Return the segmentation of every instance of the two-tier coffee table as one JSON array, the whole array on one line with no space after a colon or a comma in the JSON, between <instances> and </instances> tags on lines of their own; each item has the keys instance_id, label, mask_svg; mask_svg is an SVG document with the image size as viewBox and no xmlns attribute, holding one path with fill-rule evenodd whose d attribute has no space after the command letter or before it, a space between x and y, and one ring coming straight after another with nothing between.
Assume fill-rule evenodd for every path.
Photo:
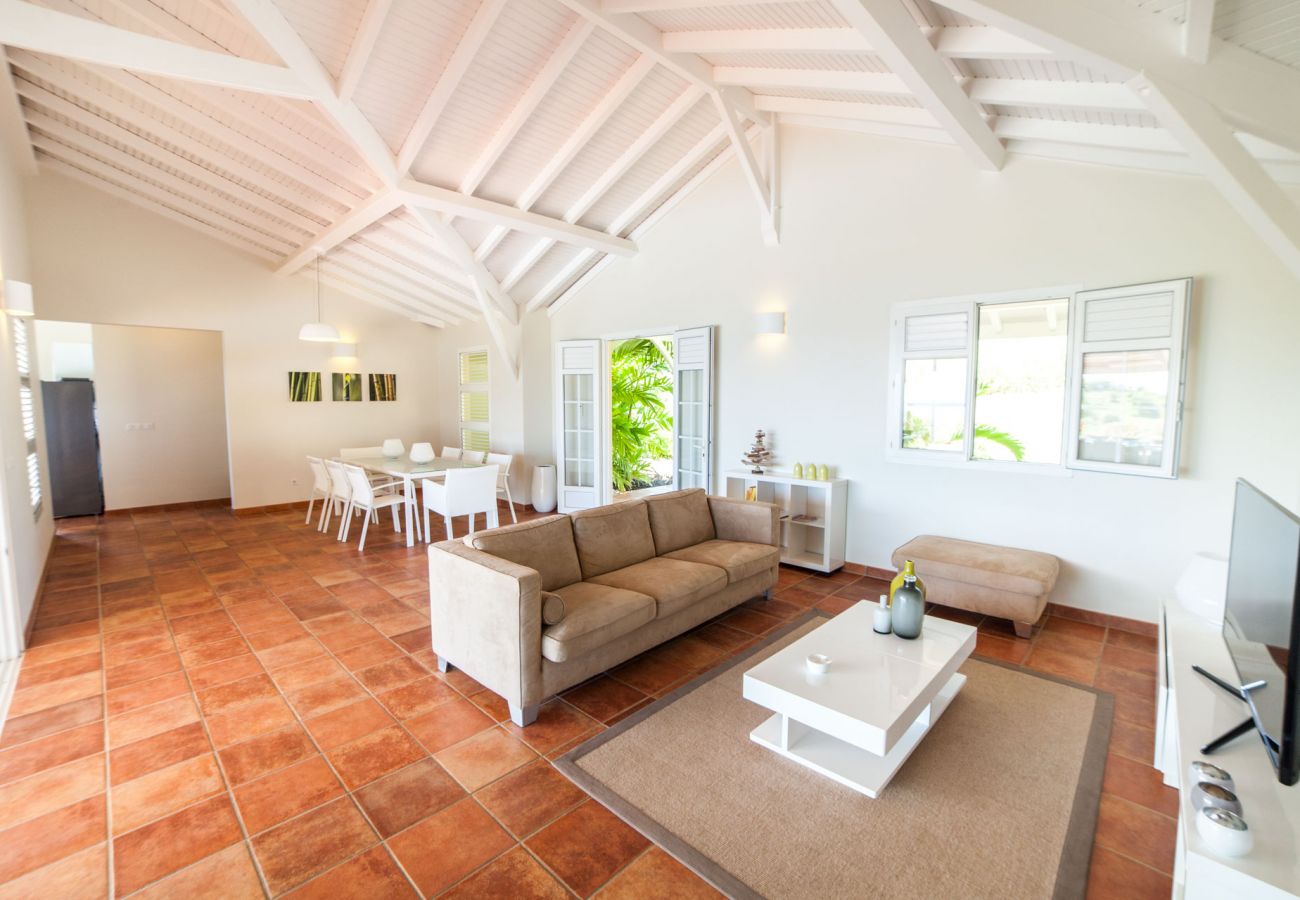
<instances>
[{"instance_id":1,"label":"two-tier coffee table","mask_svg":"<svg viewBox=\"0 0 1300 900\"><path fill-rule=\"evenodd\" d=\"M872 798L877 797L966 682L957 670L975 648L976 628L927 615L920 638L911 641L872 631L873 604L862 601L743 673L743 697L776 713L750 734L753 741ZM815 653L832 657L828 673L816 676L806 667L806 658Z\"/></svg>"}]
</instances>

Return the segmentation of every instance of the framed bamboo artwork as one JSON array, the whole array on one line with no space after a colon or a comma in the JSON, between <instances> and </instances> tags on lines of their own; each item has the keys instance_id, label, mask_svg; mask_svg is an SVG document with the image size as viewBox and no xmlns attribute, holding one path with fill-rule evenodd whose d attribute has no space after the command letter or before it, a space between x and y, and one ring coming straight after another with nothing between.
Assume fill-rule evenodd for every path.
<instances>
[{"instance_id":1,"label":"framed bamboo artwork","mask_svg":"<svg viewBox=\"0 0 1300 900\"><path fill-rule=\"evenodd\" d=\"M289 398L291 402L314 402L322 400L322 380L320 372L297 371L288 372L289 380Z\"/></svg>"},{"instance_id":2,"label":"framed bamboo artwork","mask_svg":"<svg viewBox=\"0 0 1300 900\"><path fill-rule=\"evenodd\" d=\"M371 373L369 377L369 400L379 402L397 400L396 379L396 374L379 374Z\"/></svg>"},{"instance_id":3,"label":"framed bamboo artwork","mask_svg":"<svg viewBox=\"0 0 1300 900\"><path fill-rule=\"evenodd\" d=\"M332 401L341 401L360 402L362 398L362 382L360 373L337 373L332 373Z\"/></svg>"}]
</instances>

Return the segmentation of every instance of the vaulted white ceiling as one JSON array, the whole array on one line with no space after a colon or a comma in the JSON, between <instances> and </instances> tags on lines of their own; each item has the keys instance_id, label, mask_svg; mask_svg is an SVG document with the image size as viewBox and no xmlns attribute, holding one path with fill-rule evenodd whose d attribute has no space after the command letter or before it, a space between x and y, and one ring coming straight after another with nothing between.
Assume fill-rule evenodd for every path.
<instances>
[{"instance_id":1,"label":"vaulted white ceiling","mask_svg":"<svg viewBox=\"0 0 1300 900\"><path fill-rule=\"evenodd\" d=\"M780 122L956 144L976 168L997 170L1015 153L1205 174L1300 274L1300 217L1273 180L1300 183L1300 5L1291 0L841 0L41 0L0 0L0 35L35 158L41 167L87 182L255 254L283 273L297 272L322 254L321 272L328 284L433 326L485 315L504 353L521 310L553 307L606 257L635 254L637 232L712 167L738 157L757 228L769 243L779 241L779 198L774 170Z\"/></svg>"}]
</instances>

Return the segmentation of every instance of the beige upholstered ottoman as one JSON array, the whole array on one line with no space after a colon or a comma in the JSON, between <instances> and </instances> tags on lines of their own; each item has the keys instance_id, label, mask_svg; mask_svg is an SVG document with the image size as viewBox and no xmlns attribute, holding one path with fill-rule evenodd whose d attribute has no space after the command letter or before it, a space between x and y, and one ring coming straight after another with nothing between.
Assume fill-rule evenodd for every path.
<instances>
[{"instance_id":1,"label":"beige upholstered ottoman","mask_svg":"<svg viewBox=\"0 0 1300 900\"><path fill-rule=\"evenodd\" d=\"M1012 620L1017 636L1028 637L1034 624L1042 614L1059 573L1059 560L1051 554L923 534L900 547L892 555L893 565L898 569L907 558L914 561L917 574L924 583L928 600L934 603Z\"/></svg>"}]
</instances>

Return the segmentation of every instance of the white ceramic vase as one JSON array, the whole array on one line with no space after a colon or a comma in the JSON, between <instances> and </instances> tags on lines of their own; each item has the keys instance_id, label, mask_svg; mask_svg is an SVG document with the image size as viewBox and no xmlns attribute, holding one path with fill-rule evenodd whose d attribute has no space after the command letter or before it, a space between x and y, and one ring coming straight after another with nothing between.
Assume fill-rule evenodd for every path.
<instances>
[{"instance_id":1,"label":"white ceramic vase","mask_svg":"<svg viewBox=\"0 0 1300 900\"><path fill-rule=\"evenodd\" d=\"M425 464L430 462L437 457L431 443L425 442L419 442L412 445L409 458L412 463L419 464Z\"/></svg>"},{"instance_id":2,"label":"white ceramic vase","mask_svg":"<svg viewBox=\"0 0 1300 900\"><path fill-rule=\"evenodd\" d=\"M531 493L532 497L532 505L537 512L546 513L552 512L556 508L557 498L556 467L552 465L540 465L534 467L533 472Z\"/></svg>"},{"instance_id":3,"label":"white ceramic vase","mask_svg":"<svg viewBox=\"0 0 1300 900\"><path fill-rule=\"evenodd\" d=\"M400 439L387 439L383 441L382 450L384 456L390 459L397 459L404 455L405 451L405 447L403 443Z\"/></svg>"}]
</instances>

